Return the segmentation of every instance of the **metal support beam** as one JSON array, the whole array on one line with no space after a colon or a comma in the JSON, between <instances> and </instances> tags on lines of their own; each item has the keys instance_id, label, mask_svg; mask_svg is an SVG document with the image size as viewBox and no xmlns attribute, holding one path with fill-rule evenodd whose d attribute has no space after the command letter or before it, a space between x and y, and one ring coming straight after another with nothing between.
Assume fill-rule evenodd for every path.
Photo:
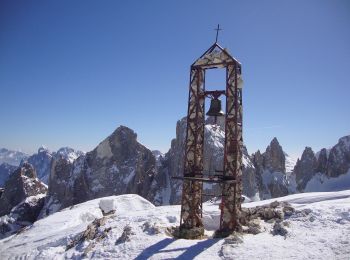
<instances>
[{"instance_id":1,"label":"metal support beam","mask_svg":"<svg viewBox=\"0 0 350 260\"><path fill-rule=\"evenodd\" d=\"M226 51L215 42L198 60L193 63L191 67L188 106L187 123L185 147L184 172L183 177L172 177L175 179L179 179L183 180L183 185L181 205L180 232L186 238L193 238L203 235L202 210L203 182L215 183L220 183L222 186L222 193L220 225L220 232L227 233L235 231L240 229L239 219L241 210L242 181L242 149L243 145L242 134L242 90L238 83L241 73L241 64ZM214 175L213 177L203 176L203 155L204 135L205 113L204 109L206 96L218 98L222 94L226 96L225 126L224 169L221 175ZM205 69L226 68L226 90L205 91Z\"/></svg>"}]
</instances>

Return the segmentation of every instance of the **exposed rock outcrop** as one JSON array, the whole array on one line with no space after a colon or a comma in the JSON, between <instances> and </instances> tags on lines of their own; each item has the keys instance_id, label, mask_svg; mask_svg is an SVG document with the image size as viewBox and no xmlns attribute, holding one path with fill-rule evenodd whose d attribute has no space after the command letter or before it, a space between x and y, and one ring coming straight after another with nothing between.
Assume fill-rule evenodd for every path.
<instances>
[{"instance_id":1,"label":"exposed rock outcrop","mask_svg":"<svg viewBox=\"0 0 350 260\"><path fill-rule=\"evenodd\" d=\"M33 166L27 163L22 164L10 177L7 181L5 185L4 191L0 199L0 216L10 213L11 209L12 209L28 197L33 196L40 194L45 194L47 191L47 187L43 183L38 180Z\"/></svg>"},{"instance_id":2,"label":"exposed rock outcrop","mask_svg":"<svg viewBox=\"0 0 350 260\"><path fill-rule=\"evenodd\" d=\"M348 189L350 188L350 136L345 136L340 138L337 144L330 149L323 149L316 154L317 161L310 155L309 163L300 164L295 168L295 172L298 176L298 182L298 192L323 191L334 191Z\"/></svg>"},{"instance_id":3,"label":"exposed rock outcrop","mask_svg":"<svg viewBox=\"0 0 350 260\"><path fill-rule=\"evenodd\" d=\"M27 162L33 165L36 171L37 175L40 180L46 184L50 183L49 182L49 178L51 171L51 166L53 159L61 159L63 158L71 163L75 160L80 156L85 154L83 152L73 149L69 147L63 147L58 150L54 152L49 151L46 147L42 146L38 150L38 152L32 155L28 158L22 161L22 163Z\"/></svg>"},{"instance_id":4,"label":"exposed rock outcrop","mask_svg":"<svg viewBox=\"0 0 350 260\"><path fill-rule=\"evenodd\" d=\"M323 148L318 154L317 163L317 167L316 171L318 172L325 173L327 172L328 156L327 149Z\"/></svg>"},{"instance_id":5,"label":"exposed rock outcrop","mask_svg":"<svg viewBox=\"0 0 350 260\"><path fill-rule=\"evenodd\" d=\"M301 159L298 159L295 167L294 171L296 178L297 189L300 191L303 191L307 183L313 176L317 168L317 160L313 151L310 147L306 147L302 154Z\"/></svg>"},{"instance_id":6,"label":"exposed rock outcrop","mask_svg":"<svg viewBox=\"0 0 350 260\"><path fill-rule=\"evenodd\" d=\"M283 150L277 139L278 138L273 138L269 146L267 147L265 152L261 154L259 150L251 156L256 171L255 173L258 184L259 190L259 195L260 199L265 199L283 196L288 195L290 192L289 187L294 185L291 183L294 181L292 173L287 171L286 166L287 162L290 168L292 163L290 158Z\"/></svg>"},{"instance_id":7,"label":"exposed rock outcrop","mask_svg":"<svg viewBox=\"0 0 350 260\"><path fill-rule=\"evenodd\" d=\"M286 161L285 155L276 137L275 137L267 148L264 154L263 158L264 158L263 162L264 168L269 170L271 172L284 172L286 171L285 164L285 159Z\"/></svg>"},{"instance_id":8,"label":"exposed rock outcrop","mask_svg":"<svg viewBox=\"0 0 350 260\"><path fill-rule=\"evenodd\" d=\"M39 148L37 153L30 156L26 161L27 162L31 164L36 170L37 175L40 180L45 183L48 184L48 180L50 173L50 167L53 156L51 152L45 147L43 147L43 146Z\"/></svg>"},{"instance_id":9,"label":"exposed rock outcrop","mask_svg":"<svg viewBox=\"0 0 350 260\"><path fill-rule=\"evenodd\" d=\"M23 201L13 208L9 214L4 216L0 217L0 239L8 236L25 229L26 227L30 225L36 221L44 204L45 194L38 194L38 195L25 198Z\"/></svg>"},{"instance_id":10,"label":"exposed rock outcrop","mask_svg":"<svg viewBox=\"0 0 350 260\"><path fill-rule=\"evenodd\" d=\"M49 214L61 208L96 198L129 193L134 193L142 196L150 201L154 201L156 196L156 192L162 188L161 180L157 173L155 156L144 146L137 142L137 135L130 129L124 126L120 126L107 138L103 141L92 151L72 162L62 157L54 160L51 169L51 174L49 182L49 192L45 207L42 213L44 215Z\"/></svg>"},{"instance_id":11,"label":"exposed rock outcrop","mask_svg":"<svg viewBox=\"0 0 350 260\"><path fill-rule=\"evenodd\" d=\"M8 179L11 173L15 171L17 167L9 164L7 163L2 163L0 166L0 187L4 187L5 183Z\"/></svg>"},{"instance_id":12,"label":"exposed rock outcrop","mask_svg":"<svg viewBox=\"0 0 350 260\"><path fill-rule=\"evenodd\" d=\"M350 167L350 136L345 136L341 138L340 138L337 144L333 147L331 149L329 152L327 168L327 175L330 177L337 177L343 174L347 173Z\"/></svg>"},{"instance_id":13,"label":"exposed rock outcrop","mask_svg":"<svg viewBox=\"0 0 350 260\"><path fill-rule=\"evenodd\" d=\"M170 196L169 204L179 204L181 199L182 183L181 181L170 179L171 176L182 176L183 173L186 131L186 116L177 122L176 131L176 138L172 140L170 149L168 153L166 153L160 169L162 176L168 175L170 182L169 184ZM213 175L223 169L224 143L225 135L223 123L219 121L216 126L212 125L209 117L204 129L204 166L203 175ZM251 161L246 149L244 146L243 155L243 193L247 196L251 198L255 197L258 192L257 182L256 178L254 165ZM209 184L205 183L203 189L205 194L213 194L220 195L221 188L216 184ZM203 199L205 200L211 198L208 197Z\"/></svg>"}]
</instances>

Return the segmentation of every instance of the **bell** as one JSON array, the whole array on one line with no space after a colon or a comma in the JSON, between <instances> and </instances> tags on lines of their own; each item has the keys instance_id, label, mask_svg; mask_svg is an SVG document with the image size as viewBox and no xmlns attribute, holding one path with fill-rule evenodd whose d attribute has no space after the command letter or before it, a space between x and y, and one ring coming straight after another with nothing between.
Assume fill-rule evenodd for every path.
<instances>
[{"instance_id":1,"label":"bell","mask_svg":"<svg viewBox=\"0 0 350 260\"><path fill-rule=\"evenodd\" d=\"M212 99L211 100L210 107L207 113L205 114L208 116L224 116L224 112L222 111L221 104L221 100L217 99L219 98L214 98Z\"/></svg>"}]
</instances>

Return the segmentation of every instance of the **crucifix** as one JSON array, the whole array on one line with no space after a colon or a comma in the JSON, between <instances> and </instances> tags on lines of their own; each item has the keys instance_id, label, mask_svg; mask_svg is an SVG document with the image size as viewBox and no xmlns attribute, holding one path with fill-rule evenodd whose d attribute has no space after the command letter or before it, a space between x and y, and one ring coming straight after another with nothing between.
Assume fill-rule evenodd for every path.
<instances>
[{"instance_id":1,"label":"crucifix","mask_svg":"<svg viewBox=\"0 0 350 260\"><path fill-rule=\"evenodd\" d=\"M216 29L213 29L217 31L216 34L216 39L215 43L217 43L218 39L218 35L220 30L222 30L220 27L219 23Z\"/></svg>"}]
</instances>

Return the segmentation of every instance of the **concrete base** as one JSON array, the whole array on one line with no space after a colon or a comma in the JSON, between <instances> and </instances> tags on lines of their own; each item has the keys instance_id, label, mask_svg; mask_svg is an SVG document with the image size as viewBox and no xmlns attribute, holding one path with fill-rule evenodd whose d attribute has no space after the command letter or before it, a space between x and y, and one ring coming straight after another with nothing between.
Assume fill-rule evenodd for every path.
<instances>
[{"instance_id":1,"label":"concrete base","mask_svg":"<svg viewBox=\"0 0 350 260\"><path fill-rule=\"evenodd\" d=\"M213 236L213 238L224 238L230 236L230 235L235 233L235 231L233 230L216 230Z\"/></svg>"},{"instance_id":2,"label":"concrete base","mask_svg":"<svg viewBox=\"0 0 350 260\"><path fill-rule=\"evenodd\" d=\"M199 239L203 238L204 234L204 227L195 227L190 229L182 227L177 227L174 231L173 233L174 237L178 238L189 239Z\"/></svg>"}]
</instances>

